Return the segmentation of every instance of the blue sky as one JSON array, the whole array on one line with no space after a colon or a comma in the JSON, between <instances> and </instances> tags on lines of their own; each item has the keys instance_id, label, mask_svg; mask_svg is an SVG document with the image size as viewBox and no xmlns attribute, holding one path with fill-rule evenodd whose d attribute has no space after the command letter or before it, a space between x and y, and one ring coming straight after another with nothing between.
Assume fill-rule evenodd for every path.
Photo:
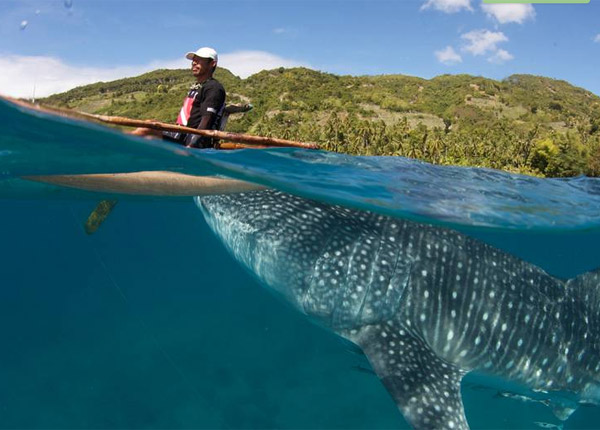
<instances>
[{"instance_id":1,"label":"blue sky","mask_svg":"<svg viewBox=\"0 0 600 430\"><path fill-rule=\"evenodd\" d=\"M500 79L515 73L527 73L563 79L600 95L600 0L593 0L588 4L483 5L480 0L429 0L263 1L107 0L0 0L0 94L30 97L35 84L37 96L65 90L76 85L134 75L160 67L188 67L183 53L205 45L212 46L220 52L220 65L243 77L265 68L300 65L337 74L406 74L428 78L447 73L465 73Z\"/></svg>"}]
</instances>

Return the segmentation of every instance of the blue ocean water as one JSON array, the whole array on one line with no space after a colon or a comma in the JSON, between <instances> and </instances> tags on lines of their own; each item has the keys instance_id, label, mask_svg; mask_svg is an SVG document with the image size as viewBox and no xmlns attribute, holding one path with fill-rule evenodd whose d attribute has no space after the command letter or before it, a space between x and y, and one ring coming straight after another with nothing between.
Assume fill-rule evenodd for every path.
<instances>
[{"instance_id":1,"label":"blue ocean water","mask_svg":"<svg viewBox=\"0 0 600 430\"><path fill-rule=\"evenodd\" d=\"M0 229L3 245L0 279L0 428L409 428L394 403L357 349L311 322L271 294L237 264L209 229L191 198L141 198L120 196L114 211L97 233L88 237L81 226L99 199L109 196L39 184L19 179L25 175L168 170L200 174L217 174L251 181L326 202L455 228L539 266L554 276L569 278L600 267L600 181L594 179L542 180L487 170L439 167L401 158L364 158L292 149L231 151L186 151L174 145L132 138L104 127L30 112L0 101L0 121L5 132L0 138ZM473 428L540 428L535 422L560 424L547 406L498 396L498 390L476 375L467 377L462 388L467 416ZM564 424L564 428L600 428L600 407L582 407Z\"/></svg>"}]
</instances>

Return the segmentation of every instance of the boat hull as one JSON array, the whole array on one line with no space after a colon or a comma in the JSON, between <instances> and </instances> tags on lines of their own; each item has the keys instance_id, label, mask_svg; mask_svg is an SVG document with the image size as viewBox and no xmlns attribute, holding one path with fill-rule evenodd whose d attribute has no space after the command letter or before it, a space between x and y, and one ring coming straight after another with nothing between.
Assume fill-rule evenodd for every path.
<instances>
[{"instance_id":1,"label":"boat hull","mask_svg":"<svg viewBox=\"0 0 600 430\"><path fill-rule=\"evenodd\" d=\"M165 171L142 171L144 172L99 174L61 175L26 176L21 179L88 191L116 194L150 196L190 196L224 194L250 191L265 188L258 185L243 181L212 176L197 176Z\"/></svg>"}]
</instances>

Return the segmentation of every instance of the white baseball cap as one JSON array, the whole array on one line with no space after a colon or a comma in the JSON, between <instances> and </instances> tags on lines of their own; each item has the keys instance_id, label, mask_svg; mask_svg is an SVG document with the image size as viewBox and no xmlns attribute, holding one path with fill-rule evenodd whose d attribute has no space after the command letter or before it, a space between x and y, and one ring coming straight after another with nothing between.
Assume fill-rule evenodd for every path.
<instances>
[{"instance_id":1,"label":"white baseball cap","mask_svg":"<svg viewBox=\"0 0 600 430\"><path fill-rule=\"evenodd\" d=\"M207 47L203 47L196 50L198 51L192 52L188 52L185 56L188 60L192 60L196 56L202 58L209 58L215 61L219 60L218 59L218 55L217 52L213 48Z\"/></svg>"}]
</instances>

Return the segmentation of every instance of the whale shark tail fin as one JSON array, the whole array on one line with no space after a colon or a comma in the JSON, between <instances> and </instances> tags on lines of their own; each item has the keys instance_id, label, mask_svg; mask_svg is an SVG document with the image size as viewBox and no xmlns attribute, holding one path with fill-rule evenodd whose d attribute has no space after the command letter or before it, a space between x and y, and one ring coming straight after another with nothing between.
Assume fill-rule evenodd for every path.
<instances>
[{"instance_id":1,"label":"whale shark tail fin","mask_svg":"<svg viewBox=\"0 0 600 430\"><path fill-rule=\"evenodd\" d=\"M418 338L408 333L410 332L393 321L381 324L364 326L355 335L347 336L362 348L376 373L392 396L403 415L413 428L424 429L429 428L468 429L461 396L460 385L465 372L442 360Z\"/></svg>"}]
</instances>

